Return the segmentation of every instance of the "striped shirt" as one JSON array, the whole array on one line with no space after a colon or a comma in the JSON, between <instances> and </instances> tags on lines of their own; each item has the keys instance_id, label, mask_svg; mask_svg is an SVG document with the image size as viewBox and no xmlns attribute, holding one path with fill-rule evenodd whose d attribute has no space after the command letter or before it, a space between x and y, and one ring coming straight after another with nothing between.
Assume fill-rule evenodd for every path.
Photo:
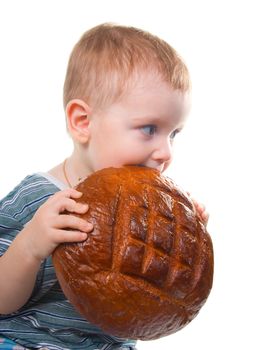
<instances>
[{"instance_id":1,"label":"striped shirt","mask_svg":"<svg viewBox=\"0 0 279 350\"><path fill-rule=\"evenodd\" d=\"M100 329L88 322L80 315L76 311L65 297L58 283L52 261L51 256L42 262L36 281L33 292L28 302L18 311L8 315L0 315L0 337L11 339L17 344L27 348L38 349L44 347L55 350L70 349L130 349L134 349L135 340L122 339L106 334ZM28 176L11 192L0 202L0 257L4 254L16 236L32 218L37 209L52 195L63 188L63 185L49 175L39 173Z\"/></svg>"}]
</instances>

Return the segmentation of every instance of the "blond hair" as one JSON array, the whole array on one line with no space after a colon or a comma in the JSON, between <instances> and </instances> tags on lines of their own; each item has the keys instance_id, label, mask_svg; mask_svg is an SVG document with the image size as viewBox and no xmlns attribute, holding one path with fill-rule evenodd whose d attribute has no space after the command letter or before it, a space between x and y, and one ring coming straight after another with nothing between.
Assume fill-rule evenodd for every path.
<instances>
[{"instance_id":1,"label":"blond hair","mask_svg":"<svg viewBox=\"0 0 279 350\"><path fill-rule=\"evenodd\" d=\"M76 98L81 99L96 109L101 108L108 104L113 102L119 98L127 87L127 83L133 74L137 72L141 69L155 69L163 80L170 84L173 88L186 92L189 88L190 83L188 71L186 65L174 49L167 43L161 39L143 30L132 27L128 27L107 23L95 27L87 31L83 35L74 47L69 60L64 86L64 107L66 107L69 101Z\"/></svg>"}]
</instances>

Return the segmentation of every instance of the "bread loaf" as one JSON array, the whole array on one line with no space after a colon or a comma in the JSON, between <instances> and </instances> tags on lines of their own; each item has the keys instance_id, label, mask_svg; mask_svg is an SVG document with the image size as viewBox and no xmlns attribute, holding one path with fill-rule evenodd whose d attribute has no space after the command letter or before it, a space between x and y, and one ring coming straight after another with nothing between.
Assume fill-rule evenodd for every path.
<instances>
[{"instance_id":1,"label":"bread loaf","mask_svg":"<svg viewBox=\"0 0 279 350\"><path fill-rule=\"evenodd\" d=\"M125 338L148 340L168 335L177 331L186 325L195 317L206 300L212 287L213 273L213 250L211 240L193 205L192 200L169 179L153 169L129 166L121 168L107 168L94 173L76 187L84 194L78 201L89 204L88 213L79 216L94 224L94 230L89 235L87 240L81 243L61 244L53 254L53 262L60 285L66 296L80 314L90 322L112 335Z\"/></svg>"}]
</instances>

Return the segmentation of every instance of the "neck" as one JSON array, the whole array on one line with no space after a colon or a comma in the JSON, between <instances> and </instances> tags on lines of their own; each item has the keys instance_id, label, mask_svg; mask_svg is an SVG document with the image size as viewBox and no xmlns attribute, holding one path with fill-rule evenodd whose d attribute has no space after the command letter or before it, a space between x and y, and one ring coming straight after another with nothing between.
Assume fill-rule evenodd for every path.
<instances>
[{"instance_id":1,"label":"neck","mask_svg":"<svg viewBox=\"0 0 279 350\"><path fill-rule=\"evenodd\" d=\"M91 171L85 167L80 156L76 156L74 153L68 158L66 158L62 164L62 168L64 180L64 182L66 182L69 187L74 187L81 181L91 173Z\"/></svg>"},{"instance_id":2,"label":"neck","mask_svg":"<svg viewBox=\"0 0 279 350\"><path fill-rule=\"evenodd\" d=\"M73 187L71 183L67 174L66 165L67 167L67 161L68 159L66 158L63 163L62 167L64 179L69 187L71 188Z\"/></svg>"}]
</instances>

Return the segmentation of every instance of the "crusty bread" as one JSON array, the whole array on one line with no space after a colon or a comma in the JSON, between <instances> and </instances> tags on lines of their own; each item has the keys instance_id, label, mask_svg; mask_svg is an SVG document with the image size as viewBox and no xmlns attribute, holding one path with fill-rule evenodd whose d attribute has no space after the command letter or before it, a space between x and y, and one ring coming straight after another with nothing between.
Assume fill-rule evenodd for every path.
<instances>
[{"instance_id":1,"label":"crusty bread","mask_svg":"<svg viewBox=\"0 0 279 350\"><path fill-rule=\"evenodd\" d=\"M113 168L104 169L94 173L76 187L84 195L78 201L88 203L91 208L82 217L94 224L94 229L85 242L60 245L53 254L53 261L58 279L65 294L74 307L89 321L101 328L106 332L119 337L145 340L158 338L178 331L195 317L206 300L212 287L213 273L213 250L211 240L196 212L191 200L172 181L153 169L129 166L117 169Z\"/></svg>"}]
</instances>

